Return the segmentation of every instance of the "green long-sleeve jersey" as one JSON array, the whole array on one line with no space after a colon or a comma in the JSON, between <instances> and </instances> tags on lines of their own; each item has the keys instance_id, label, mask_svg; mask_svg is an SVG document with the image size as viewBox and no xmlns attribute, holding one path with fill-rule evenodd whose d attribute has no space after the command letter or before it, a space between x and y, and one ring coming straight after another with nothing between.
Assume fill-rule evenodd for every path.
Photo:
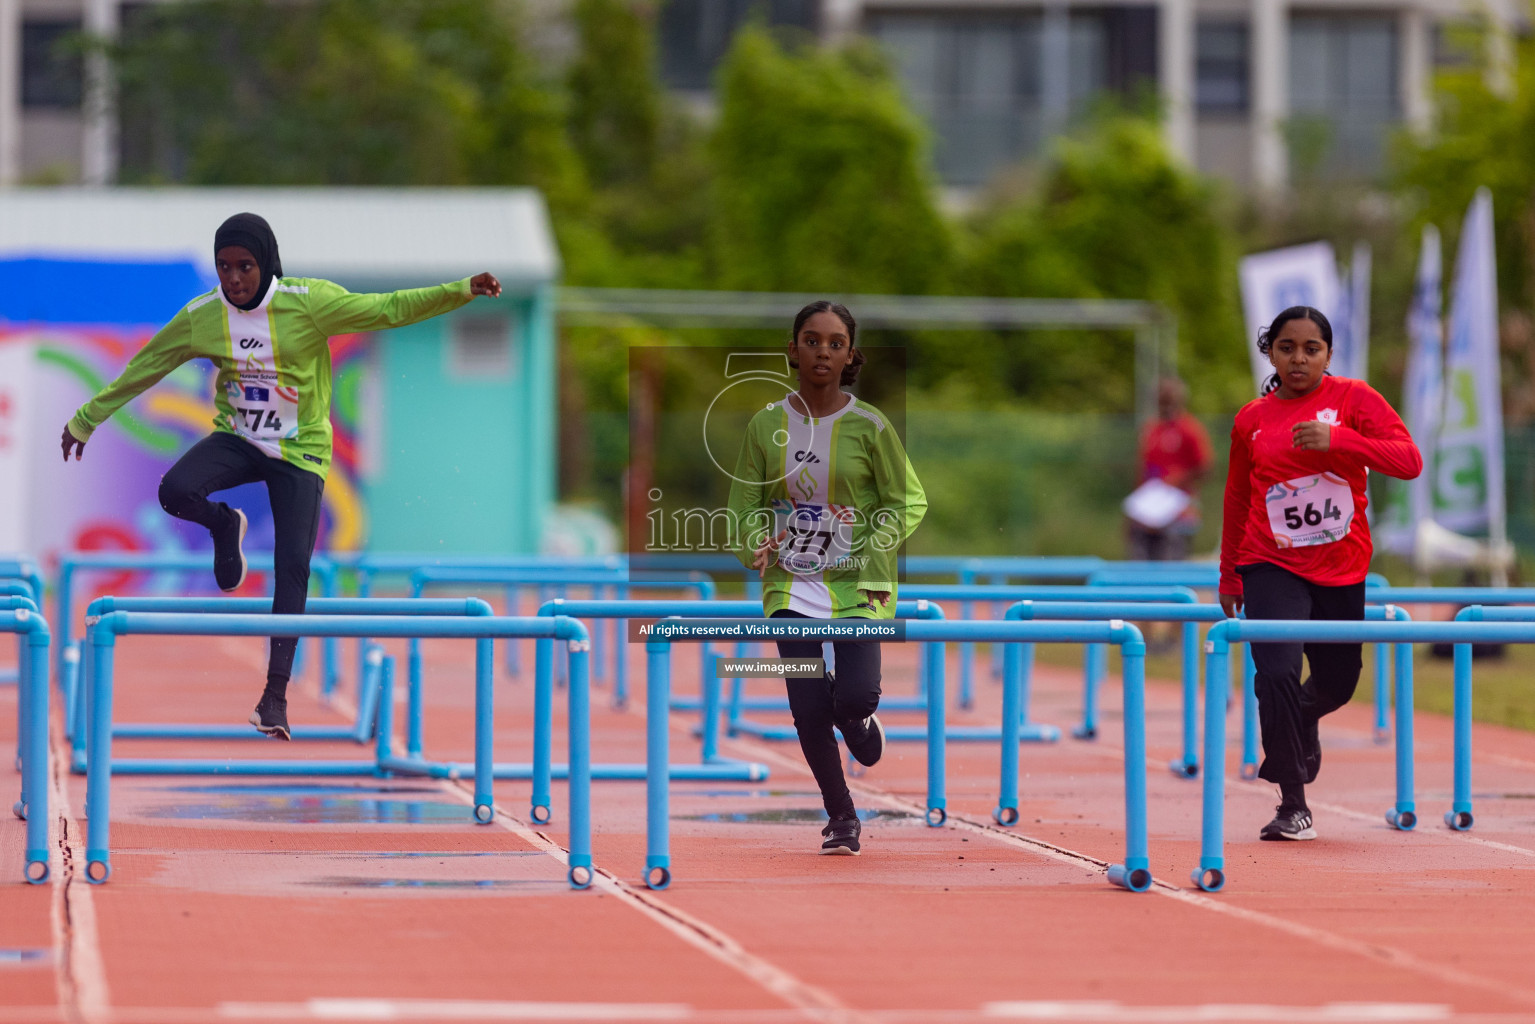
<instances>
[{"instance_id":1,"label":"green long-sleeve jersey","mask_svg":"<svg viewBox=\"0 0 1535 1024\"><path fill-rule=\"evenodd\" d=\"M214 429L239 435L267 454L326 477L332 456L331 400L332 370L328 338L335 335L383 330L412 324L461 307L473 299L468 279L431 287L376 294L355 294L330 281L305 278L273 279L261 303L248 312L230 304L219 287L192 300L131 359L122 373L76 412L67 427L82 442L117 410L189 359L208 358L217 368Z\"/></svg>"},{"instance_id":2,"label":"green long-sleeve jersey","mask_svg":"<svg viewBox=\"0 0 1535 1024\"><path fill-rule=\"evenodd\" d=\"M839 617L891 618L895 609L898 549L925 516L926 496L894 428L878 409L849 395L845 407L828 417L812 418L795 411L786 398L761 410L749 422L730 489L729 508L736 531L736 556L749 567L766 529L783 535L777 558L763 574L764 612L769 615L785 608L818 618ZM886 605L870 604L865 592L890 592Z\"/></svg>"}]
</instances>

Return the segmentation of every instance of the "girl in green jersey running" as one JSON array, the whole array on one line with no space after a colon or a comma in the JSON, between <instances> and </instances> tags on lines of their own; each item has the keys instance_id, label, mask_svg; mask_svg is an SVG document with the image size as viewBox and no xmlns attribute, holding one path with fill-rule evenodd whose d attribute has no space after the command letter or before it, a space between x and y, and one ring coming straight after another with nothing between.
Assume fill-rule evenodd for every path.
<instances>
[{"instance_id":1,"label":"girl in green jersey running","mask_svg":"<svg viewBox=\"0 0 1535 1024\"><path fill-rule=\"evenodd\" d=\"M188 360L207 357L216 367L214 432L193 446L162 478L158 498L168 514L203 525L212 535L215 580L223 591L237 590L247 575L242 546L247 524L243 511L206 499L209 493L260 480L267 486L274 519L274 614L302 614L306 603L310 559L316 540L325 477L331 461L332 433L329 418L331 387L329 336L402 327L458 308L479 295L500 296L500 283L489 272L445 285L380 294L353 294L324 279L284 278L274 234L264 218L246 212L229 218L215 233L214 252L219 287L191 301L132 358L121 375L79 409L63 430L63 459L80 458L92 433L124 404ZM286 713L286 690L297 641L280 637L271 639L266 688L249 720L263 734L291 740Z\"/></svg>"},{"instance_id":2,"label":"girl in green jersey running","mask_svg":"<svg viewBox=\"0 0 1535 1024\"><path fill-rule=\"evenodd\" d=\"M739 528L738 558L763 576L765 613L772 617L843 618L893 618L895 610L898 549L923 518L928 502L894 428L880 411L841 389L855 382L866 355L856 347L856 322L846 307L823 300L808 305L796 316L789 346L790 364L798 371L799 389L757 413L749 423L732 483L728 506ZM789 702L804 755L819 786L829 820L820 852L855 856L860 850L860 822L846 783L833 727L840 730L853 758L869 767L883 754L885 735L876 712L880 693L880 650L877 642L834 642L835 674L786 680ZM819 659L820 642L779 642L781 658Z\"/></svg>"}]
</instances>

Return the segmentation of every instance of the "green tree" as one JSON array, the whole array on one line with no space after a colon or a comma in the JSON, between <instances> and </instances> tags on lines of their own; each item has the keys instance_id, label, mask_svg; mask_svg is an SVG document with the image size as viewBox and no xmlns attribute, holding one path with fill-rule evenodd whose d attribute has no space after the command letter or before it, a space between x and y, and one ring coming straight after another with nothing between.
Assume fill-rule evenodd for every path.
<instances>
[{"instance_id":1,"label":"green tree","mask_svg":"<svg viewBox=\"0 0 1535 1024\"><path fill-rule=\"evenodd\" d=\"M950 233L936 206L924 130L906 106L884 61L867 46L831 51L810 46L786 50L763 28L749 27L739 33L718 75L719 119L712 141L714 176L710 193L710 252L717 285L724 288L920 294L941 291L948 282L951 254Z\"/></svg>"},{"instance_id":2,"label":"green tree","mask_svg":"<svg viewBox=\"0 0 1535 1024\"><path fill-rule=\"evenodd\" d=\"M1173 159L1154 120L1110 113L1095 120L1080 133L1059 142L1034 187L1012 196L1000 195L972 217L972 235L964 263L963 285L974 293L1011 296L1144 299L1162 304L1177 317L1179 369L1203 410L1224 412L1248 398L1247 361L1238 342L1244 334L1238 307L1234 241L1212 184ZM1035 333L1026 345L983 346L979 355L999 367L990 377L1011 391L1060 408L1128 410L1131 397L1131 351L1127 337L1081 332ZM982 368L961 360L955 367L974 378Z\"/></svg>"},{"instance_id":3,"label":"green tree","mask_svg":"<svg viewBox=\"0 0 1535 1024\"><path fill-rule=\"evenodd\" d=\"M578 206L585 188L580 166L566 139L558 93L541 85L518 33L517 5L466 0L324 0L295 4L266 0L201 0L184 4L146 6L129 20L113 56L122 105L125 143L124 180L224 184L430 185L527 184L543 188L554 206Z\"/></svg>"},{"instance_id":4,"label":"green tree","mask_svg":"<svg viewBox=\"0 0 1535 1024\"><path fill-rule=\"evenodd\" d=\"M572 139L593 182L599 185L648 180L655 171L663 99L654 73L653 23L646 10L629 0L577 0L571 13L582 45L567 74L570 103L569 121Z\"/></svg>"},{"instance_id":5,"label":"green tree","mask_svg":"<svg viewBox=\"0 0 1535 1024\"><path fill-rule=\"evenodd\" d=\"M1454 244L1467 208L1477 188L1485 185L1493 194L1500 296L1504 304L1529 312L1535 304L1535 36L1524 34L1509 41L1514 50L1512 65L1504 77L1491 73L1486 56L1488 27L1471 26L1455 40L1464 60L1436 76L1436 123L1433 133L1423 136L1404 135L1396 154L1396 186L1413 203L1418 215L1410 233L1414 241L1423 222L1432 221L1439 225L1449 246Z\"/></svg>"}]
</instances>

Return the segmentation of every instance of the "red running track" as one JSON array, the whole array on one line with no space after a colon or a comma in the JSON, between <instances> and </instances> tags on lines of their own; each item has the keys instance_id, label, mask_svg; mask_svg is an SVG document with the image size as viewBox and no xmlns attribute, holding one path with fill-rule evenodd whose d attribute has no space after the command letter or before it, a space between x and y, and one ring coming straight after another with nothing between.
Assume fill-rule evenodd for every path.
<instances>
[{"instance_id":1,"label":"red running track","mask_svg":"<svg viewBox=\"0 0 1535 1024\"><path fill-rule=\"evenodd\" d=\"M1178 748L1178 688L1162 680L1149 693L1151 853L1158 885L1138 896L1108 886L1102 866L1123 853L1119 719L1109 711L1102 740L1023 748L1022 821L1015 830L992 825L998 750L988 743L950 746L950 825L934 830L921 823L925 748L900 743L854 786L866 823L862 858L818 857L819 800L795 745L731 739L725 753L772 764L770 783L673 785L674 886L659 895L642 887L644 809L641 783L595 784L597 887L569 892L561 863L565 796L557 784L553 826L526 824L527 783L500 783L496 823L474 826L464 785L407 779L118 778L115 788L113 881L88 887L81 876L84 779L54 773L54 880L39 888L20 883L22 823L0 823L0 1022L660 1020L713 1021L1535 1021L1535 874L1535 735L1477 727L1477 830L1458 835L1437 824L1451 786L1449 721L1418 716L1419 831L1401 834L1382 821L1392 790L1391 749L1371 743L1369 709L1350 706L1324 723L1325 768L1311 793L1321 839L1304 845L1256 841L1276 799L1268 785L1231 782L1228 803L1228 890L1211 896L1186 881L1197 858L1199 787L1164 769ZM260 688L260 641L127 639L119 651L118 720L242 721ZM427 643L428 755L470 758L471 673L469 644ZM118 742L118 756L359 757L368 752L350 744L282 744L258 739L247 743ZM630 650L634 711L617 712L595 691L594 750L598 760L643 760L643 651ZM499 679L498 758L528 759L531 681ZM1078 672L1039 668L1035 719L1069 726L1078 714ZM310 679L294 684L293 720L342 723L346 709L321 706ZM913 692L913 650L887 647L885 691ZM997 722L1000 688L981 681L978 708L954 722ZM697 757L691 716L673 716L674 757ZM14 688L0 691L0 742L14 742ZM697 688L696 659L677 657L677 691Z\"/></svg>"}]
</instances>

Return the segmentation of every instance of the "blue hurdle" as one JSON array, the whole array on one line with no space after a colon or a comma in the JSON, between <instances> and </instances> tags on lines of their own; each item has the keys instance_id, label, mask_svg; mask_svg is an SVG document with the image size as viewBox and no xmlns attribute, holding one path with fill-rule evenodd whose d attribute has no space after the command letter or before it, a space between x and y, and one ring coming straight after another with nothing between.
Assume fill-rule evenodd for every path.
<instances>
[{"instance_id":1,"label":"blue hurdle","mask_svg":"<svg viewBox=\"0 0 1535 1024\"><path fill-rule=\"evenodd\" d=\"M44 598L44 582L36 564L30 557L0 556L0 596L27 596L41 609ZM23 670L20 664L21 649L25 646L25 642L18 634L18 665L16 670L0 670L0 684L16 683L22 676Z\"/></svg>"},{"instance_id":2,"label":"blue hurdle","mask_svg":"<svg viewBox=\"0 0 1535 1024\"><path fill-rule=\"evenodd\" d=\"M1174 622L1183 624L1184 656L1182 679L1183 717L1183 755L1169 764L1172 773L1185 778L1194 778L1198 775L1197 720L1199 674L1197 640L1197 624L1221 622L1226 617L1220 606L1207 604L1070 601L1041 601L1025 600L1006 608L1005 619L1024 621L1089 621L1109 619L1127 619L1139 622ZM1031 645L1012 645L1005 651L1003 729L1009 728L1016 715L1008 707L1027 708L1033 653ZM1016 758L1014 754L1014 768L1011 778L1013 802L1010 806L1005 799L998 809L999 813L1012 809L1012 821L997 820L1004 825L1016 823ZM1093 685L1090 705L1094 734L1096 730L1097 686ZM1004 786L1008 783L1007 769L1004 764ZM1009 745L1004 737L1004 759Z\"/></svg>"},{"instance_id":3,"label":"blue hurdle","mask_svg":"<svg viewBox=\"0 0 1535 1024\"><path fill-rule=\"evenodd\" d=\"M25 631L15 631L18 644L18 658L16 674L17 689L17 733L14 765L23 778L23 791L20 797L13 805L13 813L19 818L25 819L27 798L25 766L29 723L29 695L25 683L30 677L30 652ZM39 609L31 597L24 594L0 596L0 611L25 614L38 615ZM31 587L23 587L28 593Z\"/></svg>"},{"instance_id":4,"label":"blue hurdle","mask_svg":"<svg viewBox=\"0 0 1535 1024\"><path fill-rule=\"evenodd\" d=\"M1231 643L1264 642L1343 643L1378 643L1395 645L1396 675L1398 691L1395 709L1397 741L1396 804L1386 812L1387 823L1403 831L1415 828L1417 817L1413 789L1413 676L1412 643L1446 642L1459 645L1478 642L1535 643L1535 622L1421 622L1399 621L1367 622L1303 622L1230 620L1212 627L1206 645L1206 676L1225 671ZM1210 700L1206 700L1206 766L1200 863L1192 876L1196 885L1208 891L1217 891L1224 885L1223 826L1225 716Z\"/></svg>"},{"instance_id":5,"label":"blue hurdle","mask_svg":"<svg viewBox=\"0 0 1535 1024\"><path fill-rule=\"evenodd\" d=\"M1037 643L1046 642L1119 644L1124 662L1124 723L1126 802L1126 855L1123 863L1109 866L1108 877L1112 883L1136 892L1148 890L1152 882L1147 847L1144 676L1144 643L1136 626L1121 621L1069 623L1044 622L911 620L904 623L906 641L931 644L929 678L927 822L935 828L946 823L946 701L942 645L951 642ZM670 881L669 841L664 826L669 812L665 770L667 737L662 727L649 751L652 770L648 777L647 884L659 889ZM669 688L670 652L675 640L666 632L667 622L661 621L647 643L649 701L663 701ZM765 619L753 622L755 640L788 635L800 640L833 639L833 629L847 624ZM695 636L715 629L721 639L738 638L742 620L704 619L686 623ZM647 724L652 731L658 729L656 715Z\"/></svg>"},{"instance_id":6,"label":"blue hurdle","mask_svg":"<svg viewBox=\"0 0 1535 1024\"><path fill-rule=\"evenodd\" d=\"M116 570L211 573L211 552L69 552L60 556L55 607L58 652L55 656L55 678L59 685L63 685L65 666L65 651L73 648L74 599L73 594L76 575L81 572ZM335 568L328 558L316 554L311 560L311 572L318 584L321 597L337 597ZM338 644L333 638L322 644L322 693L332 692L339 678ZM247 552L246 558L250 570L272 572L272 554Z\"/></svg>"},{"instance_id":7,"label":"blue hurdle","mask_svg":"<svg viewBox=\"0 0 1535 1024\"><path fill-rule=\"evenodd\" d=\"M510 588L518 585L563 586L589 586L597 590L609 586L616 589L620 598L627 598L630 587L695 590L699 599L707 600L715 597L715 585L709 577L693 572L671 575L648 575L642 578L631 577L626 571L546 568L508 568L472 566L426 566L411 571L410 582L412 596L420 596L427 586L456 583L501 585ZM621 709L627 705L627 668L622 655L622 638L618 636L615 622L614 645L614 705ZM594 658L600 645L594 639Z\"/></svg>"},{"instance_id":8,"label":"blue hurdle","mask_svg":"<svg viewBox=\"0 0 1535 1024\"><path fill-rule=\"evenodd\" d=\"M90 652L93 664L89 679L89 763L87 787L87 880L98 885L110 877L110 786L114 769L112 756L114 663L117 638L126 635L277 636L408 638L418 636L475 640L474 820L487 825L494 817L493 791L494 691L492 680L493 639L520 637L549 637L567 641L571 648L570 711L570 845L568 879L573 888L586 888L592 883L589 752L588 635L581 623L565 617L547 618L382 616L320 616L197 614L162 614L118 611L102 616L92 631ZM390 771L411 772L413 767L387 764Z\"/></svg>"},{"instance_id":9,"label":"blue hurdle","mask_svg":"<svg viewBox=\"0 0 1535 1024\"><path fill-rule=\"evenodd\" d=\"M730 706L728 734L733 735L741 733L772 741L794 741L799 737L793 726L773 725L756 722L739 714L736 707L745 703L737 698L740 680L736 680ZM894 618L902 620L943 620L946 616L940 604L925 599L903 600L896 601ZM911 697L881 696L879 706L882 711L926 711L929 705L924 685L919 685L918 695ZM892 726L887 722L884 726L887 741L901 741L926 740L926 731L921 727ZM947 739L954 740L986 739L984 735L977 735L977 726L949 726ZM759 709L789 710L787 698L761 698L751 705ZM919 659L919 678L929 661L929 645L925 645ZM849 764L856 775L862 769L854 763ZM748 618L760 615L760 601L755 614L748 613ZM1048 731L1054 727L1042 726L1033 728Z\"/></svg>"},{"instance_id":10,"label":"blue hurdle","mask_svg":"<svg viewBox=\"0 0 1535 1024\"><path fill-rule=\"evenodd\" d=\"M615 620L677 617L688 618L761 618L761 601L665 600L576 600L557 598L544 603L537 612L541 617L562 615L581 620ZM701 663L703 693L699 705L703 710L701 760L699 765L670 764L667 760L669 778L683 780L760 781L770 777L767 765L719 757L718 736L721 707L719 683L705 643ZM536 824L550 821L549 797L553 770L551 749L554 652L550 643L541 640L536 644L534 765L530 817ZM649 765L594 765L594 777L609 779L636 779L648 777ZM654 742L654 699L647 688L647 743ZM662 723L677 704L669 696L661 717Z\"/></svg>"},{"instance_id":11,"label":"blue hurdle","mask_svg":"<svg viewBox=\"0 0 1535 1024\"><path fill-rule=\"evenodd\" d=\"M1020 600L1110 602L1133 601L1198 604L1198 597L1190 588L1179 586L1150 586L990 585L919 585L903 586L906 596L944 601L1016 601ZM1102 645L1088 644L1084 664L1083 723L1073 730L1075 738L1091 740L1097 733L1097 690L1106 669L1105 651ZM1059 738L1059 730L1051 726L1030 727L1030 710L1026 699L1020 710L1022 715L1021 739L1052 742ZM990 729L979 739L1000 740L1000 729ZM961 689L966 686L965 663L961 662Z\"/></svg>"},{"instance_id":12,"label":"blue hurdle","mask_svg":"<svg viewBox=\"0 0 1535 1024\"><path fill-rule=\"evenodd\" d=\"M39 608L31 585L20 582L0 582L0 609L10 610L23 609L38 613ZM27 644L24 636L17 634L17 669L0 672L0 684L18 683L27 677ZM20 692L18 690L18 715L17 748L15 758L16 767L20 770L22 763L22 741L25 720Z\"/></svg>"},{"instance_id":13,"label":"blue hurdle","mask_svg":"<svg viewBox=\"0 0 1535 1024\"><path fill-rule=\"evenodd\" d=\"M1472 752L1473 668L1471 643L1454 644L1453 769L1453 792L1451 809L1443 815L1447 826L1456 831L1468 831L1474 824L1472 793ZM1489 607L1474 605L1461 609L1456 616L1456 622L1535 622L1535 608L1503 607Z\"/></svg>"},{"instance_id":14,"label":"blue hurdle","mask_svg":"<svg viewBox=\"0 0 1535 1024\"><path fill-rule=\"evenodd\" d=\"M1372 573L1367 579L1368 600L1404 605L1448 603L1452 604L1498 606L1535 604L1535 588L1455 587L1391 587L1382 575ZM1389 737L1389 722L1390 696L1384 673L1384 645L1376 645L1376 713L1375 733L1377 742L1385 742Z\"/></svg>"},{"instance_id":15,"label":"blue hurdle","mask_svg":"<svg viewBox=\"0 0 1535 1024\"><path fill-rule=\"evenodd\" d=\"M48 763L48 725L49 705L48 678L50 630L47 622L28 598L8 595L0 605L0 633L15 633L23 639L25 648L18 688L18 699L25 740L21 746L21 794L14 812L26 820L24 846L24 879L36 885L45 882L50 875L48 829L49 821L47 779Z\"/></svg>"},{"instance_id":16,"label":"blue hurdle","mask_svg":"<svg viewBox=\"0 0 1535 1024\"><path fill-rule=\"evenodd\" d=\"M114 611L186 614L271 614L271 600L263 598L193 597L107 597L99 598L88 607L86 646L95 620ZM314 598L308 602L305 614L331 615L492 616L491 606L477 598L451 599ZM374 736L379 693L378 679L383 659L381 649L373 650L365 676L353 726L294 726L293 740L366 742ZM114 739L268 739L249 725L134 723L114 725ZM77 682L66 693L66 713L72 716L72 771L85 772L88 758L84 702L75 698L82 688ZM220 760L206 763L200 773L225 774L294 774L292 762ZM168 763L147 759L119 760L113 770L127 774L188 773L190 762L180 758L170 762L175 771L163 772L157 766ZM367 762L331 762L334 774L373 774ZM420 663L412 663L412 687L419 688ZM343 771L342 765L349 765L353 771Z\"/></svg>"}]
</instances>

